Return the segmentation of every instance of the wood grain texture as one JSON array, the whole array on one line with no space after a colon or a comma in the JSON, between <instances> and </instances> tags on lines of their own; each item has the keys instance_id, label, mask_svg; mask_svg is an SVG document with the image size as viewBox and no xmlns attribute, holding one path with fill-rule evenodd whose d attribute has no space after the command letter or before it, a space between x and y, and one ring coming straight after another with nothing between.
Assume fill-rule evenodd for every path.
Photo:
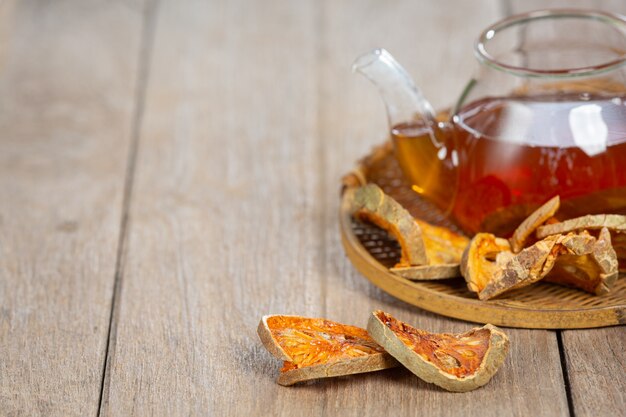
<instances>
[{"instance_id":1,"label":"wood grain texture","mask_svg":"<svg viewBox=\"0 0 626 417\"><path fill-rule=\"evenodd\" d=\"M112 339L109 375L105 385L102 415L281 415L296 411L299 405L321 413L324 402L318 386L303 390L280 387L274 382L280 365L262 346L254 329L263 314L284 313L321 316L323 276L319 267L322 242L320 217L326 208L319 204L321 188L318 164L321 145L317 131L317 21L319 15L314 2L187 1L162 3L159 8L129 223L129 230L115 332Z\"/></svg>"},{"instance_id":2,"label":"wood grain texture","mask_svg":"<svg viewBox=\"0 0 626 417\"><path fill-rule=\"evenodd\" d=\"M576 417L609 416L624 415L626 384L624 373L626 366L626 353L623 347L626 343L626 330L623 326L614 328L568 331L563 331L561 335L563 352L569 382L568 387L571 399L571 411ZM592 8L626 15L626 3L621 0L551 0L547 1L535 0L528 1L510 0L510 12L517 13L548 7L567 7Z\"/></svg>"},{"instance_id":3,"label":"wood grain texture","mask_svg":"<svg viewBox=\"0 0 626 417\"><path fill-rule=\"evenodd\" d=\"M562 336L573 408L573 414L578 417L583 416L616 416L623 415L626 402L626 382L624 376L626 369L626 328L621 327L580 331L563 331Z\"/></svg>"},{"instance_id":4,"label":"wood grain texture","mask_svg":"<svg viewBox=\"0 0 626 417\"><path fill-rule=\"evenodd\" d=\"M56 2L2 2L0 16L0 233L0 414L8 416L94 416L97 412L102 378L119 233L125 173L134 105L134 94L141 16L124 5L116 3L60 1Z\"/></svg>"}]
</instances>

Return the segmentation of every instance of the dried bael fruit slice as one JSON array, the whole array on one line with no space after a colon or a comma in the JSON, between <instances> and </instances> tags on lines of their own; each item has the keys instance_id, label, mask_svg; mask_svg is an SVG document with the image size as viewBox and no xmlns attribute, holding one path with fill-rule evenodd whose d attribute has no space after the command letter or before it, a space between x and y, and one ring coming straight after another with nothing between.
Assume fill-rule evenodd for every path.
<instances>
[{"instance_id":1,"label":"dried bael fruit slice","mask_svg":"<svg viewBox=\"0 0 626 417\"><path fill-rule=\"evenodd\" d=\"M369 184L352 191L352 201L351 208L353 216L359 219L368 221L386 230L398 241L401 247L401 260L391 271L410 280L433 280L456 277L460 275L458 266L463 252L469 240L465 237L445 228L432 225L428 223L414 218L398 203L391 197L387 195L376 184Z\"/></svg>"},{"instance_id":2,"label":"dried bael fruit slice","mask_svg":"<svg viewBox=\"0 0 626 417\"><path fill-rule=\"evenodd\" d=\"M443 227L436 226L421 220L415 219L420 227L427 257L431 265L442 265L459 264L463 253L469 242L468 238Z\"/></svg>"},{"instance_id":3,"label":"dried bael fruit slice","mask_svg":"<svg viewBox=\"0 0 626 417\"><path fill-rule=\"evenodd\" d=\"M558 257L551 272L546 276L545 280L563 285L572 286L597 295L601 295L609 292L618 276L618 272L616 255L611 243L611 236L607 228L603 228L600 232L598 239L594 241L592 249L582 248L578 251L582 255L576 255L576 251L570 249L571 253L566 253Z\"/></svg>"},{"instance_id":4,"label":"dried bael fruit slice","mask_svg":"<svg viewBox=\"0 0 626 417\"><path fill-rule=\"evenodd\" d=\"M460 276L459 263L463 253L469 242L468 238L445 228L432 225L426 222L416 219L416 221L420 227L422 232L422 238L424 243L429 265L390 268L390 271L407 279L420 281L427 280L435 280L452 278Z\"/></svg>"},{"instance_id":5,"label":"dried bael fruit slice","mask_svg":"<svg viewBox=\"0 0 626 417\"><path fill-rule=\"evenodd\" d=\"M460 270L467 283L470 290L479 294L483 291L486 286L501 272L502 265L510 253L510 243L505 239L499 238L492 234L488 233L477 233L466 248L461 261Z\"/></svg>"},{"instance_id":6,"label":"dried bael fruit slice","mask_svg":"<svg viewBox=\"0 0 626 417\"><path fill-rule=\"evenodd\" d=\"M567 220L562 222L542 226L537 229L537 237L541 239L550 235L567 233L582 230L590 230L606 228L611 232L615 232L626 233L626 215L602 214L598 215L589 215Z\"/></svg>"},{"instance_id":7,"label":"dried bael fruit slice","mask_svg":"<svg viewBox=\"0 0 626 417\"><path fill-rule=\"evenodd\" d=\"M401 247L401 258L398 266L428 265L428 260L420 228L408 211L392 198L384 193L381 188L374 184L368 184L357 189L354 193L352 205L352 215L358 219L368 221L388 231L399 243Z\"/></svg>"},{"instance_id":8,"label":"dried bael fruit slice","mask_svg":"<svg viewBox=\"0 0 626 417\"><path fill-rule=\"evenodd\" d=\"M536 210L518 226L510 239L511 248L514 253L520 252L524 247L529 236L540 226L553 216L559 208L560 204L560 200L559 196L555 196Z\"/></svg>"},{"instance_id":9,"label":"dried bael fruit slice","mask_svg":"<svg viewBox=\"0 0 626 417\"><path fill-rule=\"evenodd\" d=\"M616 253L618 261L618 268L620 272L626 272L626 232L613 232L612 235L612 245Z\"/></svg>"},{"instance_id":10,"label":"dried bael fruit slice","mask_svg":"<svg viewBox=\"0 0 626 417\"><path fill-rule=\"evenodd\" d=\"M263 317L258 327L258 334L266 349L274 356L285 361L277 382L286 386L307 380L375 371L396 366L399 364L373 340L364 329L331 321L326 319L284 315L270 315Z\"/></svg>"},{"instance_id":11,"label":"dried bael fruit slice","mask_svg":"<svg viewBox=\"0 0 626 417\"><path fill-rule=\"evenodd\" d=\"M417 329L398 320L383 311L378 310L373 312L368 323L368 333L402 364L420 378L450 391L465 392L481 387L489 381L503 363L509 348L509 338L496 327L488 324L481 328L476 328L461 334L436 334Z\"/></svg>"},{"instance_id":12,"label":"dried bael fruit slice","mask_svg":"<svg viewBox=\"0 0 626 417\"><path fill-rule=\"evenodd\" d=\"M537 237L542 238L550 235L581 230L596 230L606 227L612 235L613 246L616 252L619 264L619 271L626 272L626 215L604 214L597 215L589 215L567 220L560 223L556 223L542 226L537 229Z\"/></svg>"},{"instance_id":13,"label":"dried bael fruit slice","mask_svg":"<svg viewBox=\"0 0 626 417\"><path fill-rule=\"evenodd\" d=\"M480 300L487 300L493 298L507 291L528 286L544 278L553 267L559 249L555 249L558 237L549 237L523 250L519 253L514 255L501 253L497 259L497 269L492 275L483 289L478 294Z\"/></svg>"}]
</instances>

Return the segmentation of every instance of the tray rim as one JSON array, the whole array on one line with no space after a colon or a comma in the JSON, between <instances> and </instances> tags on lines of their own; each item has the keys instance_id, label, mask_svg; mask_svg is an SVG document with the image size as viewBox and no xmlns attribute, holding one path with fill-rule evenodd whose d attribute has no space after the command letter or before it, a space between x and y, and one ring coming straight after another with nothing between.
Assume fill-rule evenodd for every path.
<instances>
[{"instance_id":1,"label":"tray rim","mask_svg":"<svg viewBox=\"0 0 626 417\"><path fill-rule=\"evenodd\" d=\"M504 305L500 300L483 301L464 298L437 291L392 273L375 259L361 243L353 231L350 210L349 196L356 185L343 185L339 214L339 222L342 244L348 258L356 269L373 284L394 297L417 307L445 316L478 323L489 323L504 327L539 329L576 329L605 327L626 324L626 305L608 306L594 306L587 308L569 309L548 308L544 309L526 308L520 306Z\"/></svg>"}]
</instances>

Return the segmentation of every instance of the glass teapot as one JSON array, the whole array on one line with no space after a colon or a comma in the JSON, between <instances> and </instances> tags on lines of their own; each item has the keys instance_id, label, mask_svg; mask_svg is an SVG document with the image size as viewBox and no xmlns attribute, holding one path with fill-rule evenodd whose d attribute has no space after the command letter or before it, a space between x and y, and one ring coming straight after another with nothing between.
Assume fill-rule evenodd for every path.
<instances>
[{"instance_id":1,"label":"glass teapot","mask_svg":"<svg viewBox=\"0 0 626 417\"><path fill-rule=\"evenodd\" d=\"M626 18L605 12L573 10L545 10L511 17L495 24L484 31L475 43L475 54L481 65L447 115L437 116L407 73L387 51L379 49L359 57L352 68L363 74L377 86L385 103L396 157L405 175L416 192L434 202L468 232L487 231L507 237L528 214L556 194L561 196L560 217L567 218L590 213L626 213Z\"/></svg>"}]
</instances>

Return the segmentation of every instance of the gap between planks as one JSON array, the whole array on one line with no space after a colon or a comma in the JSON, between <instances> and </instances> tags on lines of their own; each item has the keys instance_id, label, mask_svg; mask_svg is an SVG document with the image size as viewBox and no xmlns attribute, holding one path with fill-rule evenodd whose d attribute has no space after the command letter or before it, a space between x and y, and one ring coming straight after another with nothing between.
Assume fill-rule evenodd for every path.
<instances>
[{"instance_id":1,"label":"gap between planks","mask_svg":"<svg viewBox=\"0 0 626 417\"><path fill-rule=\"evenodd\" d=\"M142 27L139 54L137 81L135 93L135 107L133 111L130 146L126 169L122 205L121 220L116 257L113 291L111 297L111 303L108 332L106 341L101 384L98 405L98 416L103 415L108 401L108 394L110 383L110 368L115 350L117 327L119 316L119 303L122 287L125 251L129 218L130 205L136 168L137 155L139 151L141 128L144 113L146 93L150 70L150 64L154 40L157 14L160 0L148 0L142 11Z\"/></svg>"},{"instance_id":2,"label":"gap between planks","mask_svg":"<svg viewBox=\"0 0 626 417\"><path fill-rule=\"evenodd\" d=\"M568 410L571 417L575 417L573 399L571 389L571 384L569 380L569 376L567 367L567 363L565 353L562 337L562 330L556 330L557 345L558 347L561 366L565 388Z\"/></svg>"}]
</instances>

